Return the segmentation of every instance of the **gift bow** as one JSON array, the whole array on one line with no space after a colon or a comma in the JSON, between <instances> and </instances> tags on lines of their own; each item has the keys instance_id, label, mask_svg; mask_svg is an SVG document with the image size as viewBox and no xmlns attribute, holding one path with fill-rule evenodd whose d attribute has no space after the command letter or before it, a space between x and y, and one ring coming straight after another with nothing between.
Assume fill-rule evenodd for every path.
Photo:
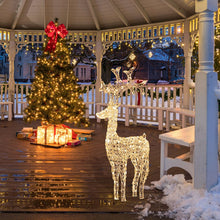
<instances>
[{"instance_id":1,"label":"gift bow","mask_svg":"<svg viewBox=\"0 0 220 220\"><path fill-rule=\"evenodd\" d=\"M64 24L62 24L57 27L52 20L47 26L45 30L45 31L47 35L50 39L48 42L48 43L45 50L50 52L54 52L56 48L57 39L58 35L62 38L63 38L67 35L68 31L66 29Z\"/></svg>"}]
</instances>

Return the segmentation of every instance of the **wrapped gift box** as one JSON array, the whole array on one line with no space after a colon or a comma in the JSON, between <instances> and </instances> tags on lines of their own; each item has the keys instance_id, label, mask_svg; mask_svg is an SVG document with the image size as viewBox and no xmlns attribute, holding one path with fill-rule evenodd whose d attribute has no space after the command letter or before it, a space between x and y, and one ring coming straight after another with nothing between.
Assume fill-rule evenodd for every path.
<instances>
[{"instance_id":1,"label":"wrapped gift box","mask_svg":"<svg viewBox=\"0 0 220 220\"><path fill-rule=\"evenodd\" d=\"M60 124L62 125L48 125L38 126L37 131L37 143L45 145L46 144L56 144L65 145L68 141L72 141L72 129L71 129L67 126Z\"/></svg>"},{"instance_id":2,"label":"wrapped gift box","mask_svg":"<svg viewBox=\"0 0 220 220\"><path fill-rule=\"evenodd\" d=\"M32 142L36 143L37 141L37 137L33 136L31 136L31 137L27 139L31 142Z\"/></svg>"},{"instance_id":3,"label":"wrapped gift box","mask_svg":"<svg viewBox=\"0 0 220 220\"><path fill-rule=\"evenodd\" d=\"M79 140L73 140L69 142L67 142L66 147L70 147L77 146L81 144L81 141Z\"/></svg>"},{"instance_id":4,"label":"wrapped gift box","mask_svg":"<svg viewBox=\"0 0 220 220\"><path fill-rule=\"evenodd\" d=\"M34 131L33 127L24 127L22 130L22 132L26 132L33 133L33 129Z\"/></svg>"},{"instance_id":5,"label":"wrapped gift box","mask_svg":"<svg viewBox=\"0 0 220 220\"><path fill-rule=\"evenodd\" d=\"M24 132L16 132L16 135L18 139L26 140L32 136L32 133Z\"/></svg>"},{"instance_id":6,"label":"wrapped gift box","mask_svg":"<svg viewBox=\"0 0 220 220\"><path fill-rule=\"evenodd\" d=\"M91 140L92 139L92 135L90 134L78 134L77 138L80 140L85 141Z\"/></svg>"}]
</instances>

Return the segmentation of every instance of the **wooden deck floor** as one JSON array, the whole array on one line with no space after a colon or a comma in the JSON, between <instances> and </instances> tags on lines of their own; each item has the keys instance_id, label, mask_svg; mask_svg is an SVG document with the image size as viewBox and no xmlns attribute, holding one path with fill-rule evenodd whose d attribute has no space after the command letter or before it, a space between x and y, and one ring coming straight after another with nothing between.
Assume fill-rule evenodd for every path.
<instances>
[{"instance_id":1,"label":"wooden deck floor","mask_svg":"<svg viewBox=\"0 0 220 220\"><path fill-rule=\"evenodd\" d=\"M96 130L92 140L87 142L83 142L80 146L72 148L65 148L55 149L32 145L27 141L17 139L15 133L19 130L26 126L32 126L36 127L39 123L26 124L23 120L17 119L11 122L5 121L0 121L0 211L56 211L101 212L131 212L136 204L144 204L151 201L151 212L165 211L167 207L159 202L162 194L159 190L145 190L145 199L141 200L131 197L131 184L133 176L133 167L129 161L128 167L127 190L127 202L123 203L113 200L113 182L111 177L110 166L106 156L104 144L106 131L106 121L98 124L92 119L90 128ZM150 143L150 172L146 184L159 179L160 151L160 142L158 137L161 132L155 127L149 126L125 127L124 124L119 122L118 133L121 136L141 135L144 131ZM171 154L176 154L174 149ZM173 173L179 172L174 170Z\"/></svg>"}]
</instances>

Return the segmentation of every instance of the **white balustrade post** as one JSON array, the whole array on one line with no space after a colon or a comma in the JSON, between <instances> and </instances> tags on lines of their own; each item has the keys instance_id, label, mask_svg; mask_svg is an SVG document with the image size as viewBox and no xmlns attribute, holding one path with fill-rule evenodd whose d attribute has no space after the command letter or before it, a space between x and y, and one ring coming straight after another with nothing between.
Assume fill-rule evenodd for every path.
<instances>
[{"instance_id":1,"label":"white balustrade post","mask_svg":"<svg viewBox=\"0 0 220 220\"><path fill-rule=\"evenodd\" d=\"M96 62L97 72L96 85L95 83L96 87L96 91L95 89L96 94L95 95L96 99L95 101L96 103L100 103L101 101L101 92L100 94L99 90L101 86L102 67L102 61L103 55L102 50L103 52L101 37L101 32L99 31L97 32L96 45Z\"/></svg>"},{"instance_id":2,"label":"white balustrade post","mask_svg":"<svg viewBox=\"0 0 220 220\"><path fill-rule=\"evenodd\" d=\"M218 180L218 110L217 99L214 92L217 87L217 75L214 71L214 21L213 17L214 13L218 8L218 0L204 0L202 1L196 1L196 10L199 14L199 70L196 74L196 96L195 133L195 145L193 162L194 160L194 187L198 189L204 189L208 190L212 187L217 184Z\"/></svg>"},{"instance_id":3,"label":"white balustrade post","mask_svg":"<svg viewBox=\"0 0 220 220\"><path fill-rule=\"evenodd\" d=\"M14 64L16 52L16 45L14 32L11 32L10 38L9 49L9 55L8 53L9 59L9 98L8 96L9 100L10 101L14 103L14 96L15 88L14 71Z\"/></svg>"},{"instance_id":4,"label":"white balustrade post","mask_svg":"<svg viewBox=\"0 0 220 220\"><path fill-rule=\"evenodd\" d=\"M184 81L183 92L183 108L188 109L190 109L190 88L193 83L191 77L191 62L192 52L190 36L189 31L189 20L186 20L184 23L184 47L185 65L185 73L184 77L185 77Z\"/></svg>"}]
</instances>

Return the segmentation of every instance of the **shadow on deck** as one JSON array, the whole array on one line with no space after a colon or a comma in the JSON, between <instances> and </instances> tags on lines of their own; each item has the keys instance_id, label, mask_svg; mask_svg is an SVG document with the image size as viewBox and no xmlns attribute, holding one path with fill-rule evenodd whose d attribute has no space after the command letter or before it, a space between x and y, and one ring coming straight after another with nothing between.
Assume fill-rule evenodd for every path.
<instances>
[{"instance_id":1,"label":"shadow on deck","mask_svg":"<svg viewBox=\"0 0 220 220\"><path fill-rule=\"evenodd\" d=\"M151 211L156 214L159 212L165 212L168 208L163 204L159 202L163 192L155 189L149 190L145 190L145 199L141 200L131 197L131 186L133 175L133 167L129 160L128 166L127 189L127 202L123 203L113 200L113 182L111 176L110 166L106 156L104 143L107 123L103 122L98 124L92 119L90 129L96 130L92 140L87 142L83 142L80 146L69 148L64 147L59 149L47 148L31 144L27 141L16 139L16 131L20 130L24 127L32 126L36 128L40 123L27 124L22 119L17 119L11 122L5 121L0 121L0 135L1 133L0 152L0 212L69 212L98 213L102 212L109 213L134 213L134 206L140 204L151 203ZM151 126L136 126L125 127L123 122L119 122L118 133L121 136L130 136L141 135L144 131L150 144L150 172L145 185L149 185L153 181L159 180L160 152L160 142L158 137L162 132L157 130L157 127ZM176 149L180 150L176 145L171 154L175 154ZM180 170L174 169L171 174L178 173ZM158 219L153 217L151 219Z\"/></svg>"}]
</instances>

